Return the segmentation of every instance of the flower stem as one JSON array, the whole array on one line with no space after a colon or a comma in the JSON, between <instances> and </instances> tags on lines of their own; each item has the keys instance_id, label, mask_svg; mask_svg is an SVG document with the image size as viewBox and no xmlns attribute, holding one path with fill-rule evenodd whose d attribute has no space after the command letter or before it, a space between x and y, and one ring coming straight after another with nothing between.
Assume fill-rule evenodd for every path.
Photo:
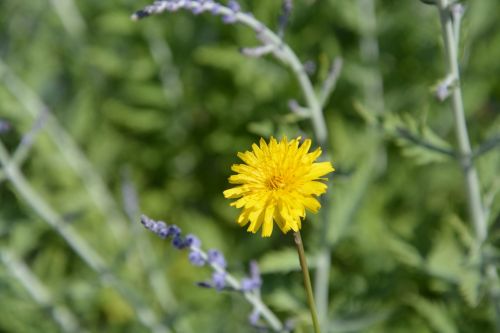
<instances>
[{"instance_id":1,"label":"flower stem","mask_svg":"<svg viewBox=\"0 0 500 333\"><path fill-rule=\"evenodd\" d=\"M310 278L302 240L301 235L299 231L294 232L294 241L297 248L300 264L303 275L304 280L304 284L307 296L308 304L310 309L312 321L315 333L320 333L320 327L316 309Z\"/></svg>"},{"instance_id":2,"label":"flower stem","mask_svg":"<svg viewBox=\"0 0 500 333\"><path fill-rule=\"evenodd\" d=\"M479 178L473 162L473 156L466 122L460 82L460 74L458 60L458 31L459 27L453 25L460 22L454 22L450 6L452 5L449 0L438 0L437 5L441 19L442 31L448 66L448 70L455 80L451 97L452 107L455 123L455 128L460 156L460 161L464 176L465 182L468 205L471 220L475 231L476 241L475 247L482 249L485 242L488 236L488 225L481 197ZM490 263L486 263L484 269L486 276L489 281L489 295L494 309L496 325L496 332L500 332L500 301L499 278L496 268Z\"/></svg>"}]
</instances>

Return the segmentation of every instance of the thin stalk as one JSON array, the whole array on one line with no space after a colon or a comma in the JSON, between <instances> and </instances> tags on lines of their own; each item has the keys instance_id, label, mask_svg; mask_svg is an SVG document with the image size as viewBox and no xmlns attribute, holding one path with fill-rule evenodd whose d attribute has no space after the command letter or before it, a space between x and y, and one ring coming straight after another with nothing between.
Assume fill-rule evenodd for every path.
<instances>
[{"instance_id":1,"label":"thin stalk","mask_svg":"<svg viewBox=\"0 0 500 333\"><path fill-rule=\"evenodd\" d=\"M473 156L466 122L461 89L459 65L458 60L458 41L454 39L459 36L456 25L454 23L449 0L438 0L437 3L439 11L441 22L449 73L454 77L455 83L452 88L451 100L454 117L456 135L459 148L461 166L463 171L465 181L467 200L471 220L474 227L477 247L481 249L488 236L488 227L484 207L482 203L479 179L473 160ZM484 266L486 276L489 280L489 295L495 312L496 332L500 332L500 293L498 285L499 281L497 270L490 262Z\"/></svg>"},{"instance_id":2,"label":"thin stalk","mask_svg":"<svg viewBox=\"0 0 500 333\"><path fill-rule=\"evenodd\" d=\"M452 88L451 101L455 124L455 128L459 151L461 158L461 166L463 170L466 183L467 195L468 203L472 222L473 222L478 243L482 244L487 237L487 227L484 215L484 210L481 201L480 187L477 172L471 158L472 151L466 123L460 81L460 76L457 49L457 44L454 39L455 35L451 14L449 10L449 0L438 0L441 21L449 72L455 79L455 83Z\"/></svg>"},{"instance_id":3,"label":"thin stalk","mask_svg":"<svg viewBox=\"0 0 500 333\"><path fill-rule=\"evenodd\" d=\"M305 253L301 236L300 231L298 231L293 233L294 237L294 241L297 248L300 264L303 275L304 280L304 284L307 296L308 303L310 310L313 325L315 333L320 333L320 326L318 318L314 299L313 290L311 284Z\"/></svg>"},{"instance_id":4,"label":"thin stalk","mask_svg":"<svg viewBox=\"0 0 500 333\"><path fill-rule=\"evenodd\" d=\"M127 220L101 177L70 135L60 124L49 108L34 91L15 74L0 58L0 78L8 89L24 107L22 110L38 122L43 118L43 128L47 133L59 150L61 155L79 178L95 206L107 220L106 226L110 227L115 240L122 242L132 236L139 242L145 243L144 237L141 232L133 235L123 222ZM156 291L155 296L165 310L175 308L175 299L167 280L158 278L160 274L158 270L160 259L150 251L139 251L139 257L150 276L148 277L152 287ZM19 169L27 154L26 145L21 145L12 157L10 163L15 163ZM0 170L0 183L5 177L5 173Z\"/></svg>"},{"instance_id":5,"label":"thin stalk","mask_svg":"<svg viewBox=\"0 0 500 333\"><path fill-rule=\"evenodd\" d=\"M267 306L261 299L259 294L254 292L249 291L245 291L243 294L245 298L253 307L257 309L262 316L275 332L282 332L284 326L279 319ZM232 287L236 290L241 290L241 285L239 281L232 275L223 268L215 263L209 261L207 253L200 249L196 247L190 247L191 251L195 251L199 253L204 260L209 263L213 270L219 273L223 273L225 277L225 281Z\"/></svg>"},{"instance_id":6,"label":"thin stalk","mask_svg":"<svg viewBox=\"0 0 500 333\"><path fill-rule=\"evenodd\" d=\"M25 289L37 304L44 310L48 310L54 320L64 332L88 332L80 326L76 315L71 312L67 307L60 305L54 303L54 299L47 288L30 269L24 262L20 260L10 251L6 248L0 248L0 260L5 265L8 270Z\"/></svg>"},{"instance_id":7,"label":"thin stalk","mask_svg":"<svg viewBox=\"0 0 500 333\"><path fill-rule=\"evenodd\" d=\"M113 286L127 299L137 312L139 321L153 332L158 333L166 333L171 331L168 328L158 321L154 312L141 300L124 284L114 276L102 257L69 225L61 218L59 214L48 205L43 199L31 186L24 177L15 163L14 164L1 140L0 142L0 164L3 168L5 175L21 198L53 229L57 232L84 262L93 270L97 273L102 282Z\"/></svg>"}]
</instances>

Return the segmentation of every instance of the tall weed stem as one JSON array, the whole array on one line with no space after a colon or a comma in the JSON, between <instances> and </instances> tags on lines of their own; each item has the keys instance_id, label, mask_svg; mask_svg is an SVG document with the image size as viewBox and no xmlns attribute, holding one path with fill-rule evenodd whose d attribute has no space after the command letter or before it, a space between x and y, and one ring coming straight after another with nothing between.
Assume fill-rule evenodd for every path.
<instances>
[{"instance_id":1,"label":"tall weed stem","mask_svg":"<svg viewBox=\"0 0 500 333\"><path fill-rule=\"evenodd\" d=\"M475 231L476 243L476 247L482 251L482 247L488 236L488 227L484 207L482 203L479 178L474 164L472 151L465 116L460 80L460 74L458 58L458 40L456 40L459 28L455 23L453 18L451 6L458 4L453 4L448 0L437 0L437 6L439 11L449 74L453 77L454 83L452 87L451 102L454 117L456 134L460 158L459 160L464 174L468 207L469 207L470 217ZM498 274L495 267L490 263L486 263L484 268L487 277L490 281L489 294L495 310L496 332L500 332L500 295L498 287Z\"/></svg>"}]
</instances>

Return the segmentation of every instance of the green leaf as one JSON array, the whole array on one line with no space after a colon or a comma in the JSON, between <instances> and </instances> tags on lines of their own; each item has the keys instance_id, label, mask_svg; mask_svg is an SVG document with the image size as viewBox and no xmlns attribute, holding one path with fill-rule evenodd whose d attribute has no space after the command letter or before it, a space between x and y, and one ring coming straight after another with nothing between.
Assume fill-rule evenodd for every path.
<instances>
[{"instance_id":1,"label":"green leaf","mask_svg":"<svg viewBox=\"0 0 500 333\"><path fill-rule=\"evenodd\" d=\"M442 303L430 301L422 297L414 296L409 299L409 305L415 309L428 323L434 330L440 333L456 333L457 329L445 306Z\"/></svg>"}]
</instances>

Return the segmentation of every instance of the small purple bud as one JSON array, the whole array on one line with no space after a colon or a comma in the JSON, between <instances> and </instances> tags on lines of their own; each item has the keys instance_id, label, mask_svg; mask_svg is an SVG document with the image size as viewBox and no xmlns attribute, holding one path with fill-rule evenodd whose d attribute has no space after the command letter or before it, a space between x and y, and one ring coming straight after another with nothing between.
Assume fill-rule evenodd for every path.
<instances>
[{"instance_id":1,"label":"small purple bud","mask_svg":"<svg viewBox=\"0 0 500 333\"><path fill-rule=\"evenodd\" d=\"M232 11L236 12L238 12L242 9L241 8L238 2L234 0L230 0L228 3L228 9L229 7Z\"/></svg>"},{"instance_id":2,"label":"small purple bud","mask_svg":"<svg viewBox=\"0 0 500 333\"><path fill-rule=\"evenodd\" d=\"M220 12L221 5L217 3L215 3L212 8L211 11L212 14L214 15L218 15Z\"/></svg>"},{"instance_id":3,"label":"small purple bud","mask_svg":"<svg viewBox=\"0 0 500 333\"><path fill-rule=\"evenodd\" d=\"M176 236L175 235L172 241L172 245L176 248L180 250L184 248L185 247L185 243L181 236L179 235Z\"/></svg>"},{"instance_id":4,"label":"small purple bud","mask_svg":"<svg viewBox=\"0 0 500 333\"><path fill-rule=\"evenodd\" d=\"M200 6L194 7L192 8L191 11L194 15L198 15L205 11L205 9L201 6L203 5L198 5Z\"/></svg>"},{"instance_id":5,"label":"small purple bud","mask_svg":"<svg viewBox=\"0 0 500 333\"><path fill-rule=\"evenodd\" d=\"M167 238L168 234L168 227L164 226L166 227L161 228L156 232L158 236L162 238L163 239Z\"/></svg>"},{"instance_id":6,"label":"small purple bud","mask_svg":"<svg viewBox=\"0 0 500 333\"><path fill-rule=\"evenodd\" d=\"M245 292L248 291L254 290L255 288L255 282L253 279L249 278L243 278L241 281L241 290Z\"/></svg>"},{"instance_id":7,"label":"small purple bud","mask_svg":"<svg viewBox=\"0 0 500 333\"><path fill-rule=\"evenodd\" d=\"M191 251L188 256L189 261L195 266L203 266L205 263L205 261L199 251Z\"/></svg>"},{"instance_id":8,"label":"small purple bud","mask_svg":"<svg viewBox=\"0 0 500 333\"><path fill-rule=\"evenodd\" d=\"M232 14L228 15L223 16L222 21L227 24L231 24L236 22L237 20L236 15Z\"/></svg>"},{"instance_id":9,"label":"small purple bud","mask_svg":"<svg viewBox=\"0 0 500 333\"><path fill-rule=\"evenodd\" d=\"M209 251L208 249L208 261L221 267L222 268L226 268L227 266L226 260L225 259L223 255L220 251L214 249L210 249Z\"/></svg>"},{"instance_id":10,"label":"small purple bud","mask_svg":"<svg viewBox=\"0 0 500 333\"><path fill-rule=\"evenodd\" d=\"M221 291L225 286L225 279L226 273L222 272L214 272L212 275L212 282L217 291Z\"/></svg>"},{"instance_id":11,"label":"small purple bud","mask_svg":"<svg viewBox=\"0 0 500 333\"><path fill-rule=\"evenodd\" d=\"M156 226L156 222L145 215L141 215L141 219L140 217L141 222L146 229L151 230Z\"/></svg>"},{"instance_id":12,"label":"small purple bud","mask_svg":"<svg viewBox=\"0 0 500 333\"><path fill-rule=\"evenodd\" d=\"M186 246L191 247L200 248L201 246L201 242L199 239L199 238L192 234L188 234L185 240Z\"/></svg>"},{"instance_id":13,"label":"small purple bud","mask_svg":"<svg viewBox=\"0 0 500 333\"><path fill-rule=\"evenodd\" d=\"M167 236L173 236L174 238L180 235L181 231L181 229L176 225L171 225L169 226L168 227Z\"/></svg>"},{"instance_id":14,"label":"small purple bud","mask_svg":"<svg viewBox=\"0 0 500 333\"><path fill-rule=\"evenodd\" d=\"M259 318L260 318L260 311L256 308L254 308L251 314L250 314L248 318L249 322L252 326L257 326Z\"/></svg>"},{"instance_id":15,"label":"small purple bud","mask_svg":"<svg viewBox=\"0 0 500 333\"><path fill-rule=\"evenodd\" d=\"M439 84L436 90L436 96L439 101L444 101L450 94L450 92L447 84Z\"/></svg>"},{"instance_id":16,"label":"small purple bud","mask_svg":"<svg viewBox=\"0 0 500 333\"><path fill-rule=\"evenodd\" d=\"M160 230L165 229L167 228L166 223L162 221L158 221L152 230L154 232L157 234L159 234Z\"/></svg>"}]
</instances>

